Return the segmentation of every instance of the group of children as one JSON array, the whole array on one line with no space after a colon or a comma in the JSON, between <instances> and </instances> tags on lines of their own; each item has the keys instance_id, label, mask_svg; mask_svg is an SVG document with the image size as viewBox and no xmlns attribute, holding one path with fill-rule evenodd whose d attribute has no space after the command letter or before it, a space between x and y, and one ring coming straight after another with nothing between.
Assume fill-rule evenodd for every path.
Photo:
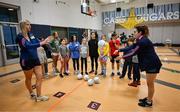
<instances>
[{"instance_id":1,"label":"group of children","mask_svg":"<svg viewBox=\"0 0 180 112\"><path fill-rule=\"evenodd\" d=\"M48 63L47 59L52 57L53 63L53 74L55 75L59 74L60 77L63 77L65 75L69 75L69 62L70 58L72 58L74 73L75 74L79 74L79 73L88 75L87 66L87 61L88 57L90 57L91 63L91 71L88 73L95 73L95 75L97 75L98 65L98 60L100 63L101 67L101 71L99 75L103 75L105 78L107 73L106 64L109 58L111 63L112 71L111 76L112 76L116 75L115 74L114 68L115 69L114 65L115 61L117 65L117 74L120 78L124 78L126 74L127 69L128 67L128 77L131 81L131 73L133 73L133 82L127 85L137 87L137 85L140 85L140 74L137 55L124 59L124 63L121 75L120 68L120 60L116 59L119 55L120 54L114 54L114 51L119 49L120 47L121 42L116 33L112 33L110 42L107 41L106 35L102 35L99 41L98 40L98 36L96 32L91 32L91 37L89 41L87 37L83 38L81 44L78 41L78 37L77 39L76 35L72 35L69 44L67 38L58 39L58 34L59 33L55 32L52 34L52 38L48 45L44 46L38 48L38 54L40 61L42 65L42 70L45 77L47 78L49 73L48 72ZM131 37L127 39L122 42L127 46L125 48L135 43L135 38ZM57 65L57 61L60 60L60 68L58 71ZM80 69L79 58L81 61L81 71L80 73ZM124 52L124 55L128 53L129 52ZM94 67L94 62L95 64L95 70Z\"/></svg>"},{"instance_id":2,"label":"group of children","mask_svg":"<svg viewBox=\"0 0 180 112\"><path fill-rule=\"evenodd\" d=\"M79 59L81 56L81 72L83 75L83 66L85 63L85 74L87 74L87 59L89 55L91 62L91 71L88 73L93 73L97 74L98 64L98 58L101 64L101 75L106 76L106 68L108 57L108 51L109 53L109 57L112 64L112 71L111 76L115 76L114 67L114 62L118 63L117 64L117 74L120 78L124 78L128 66L129 72L128 78L131 79L131 71L133 71L133 82L128 85L131 86L135 86L140 85L140 76L139 69L146 72L146 79L148 90L148 96L142 99L139 99L138 105L144 107L151 107L153 104L153 98L155 90L154 85L157 75L160 71L162 64L158 56L155 51L153 44L148 38L149 34L149 30L147 26L144 25L140 26L136 26L134 34L135 39L132 37L125 41L123 38L123 44L128 47L120 48L120 42L121 38L117 38L117 33L112 33L111 39L108 44L106 40L106 36L104 34L98 42L98 36L96 32L91 32L91 38L87 43L87 38L82 38L82 45L80 45L77 38L74 34L71 38L71 41L68 45L67 39L63 38L59 40L57 32L54 32L52 36L48 36L45 40L42 37L41 42L36 38L34 36L31 32L31 26L29 20L23 20L20 24L20 28L22 32L17 35L16 41L19 45L21 50L20 51L20 63L21 67L24 72L25 76L25 83L28 90L31 98L37 101L46 101L50 98L41 95L42 73L40 64L42 66L44 75L48 76L48 64L47 58L53 58L53 70L54 74L59 73L59 77L64 77L62 73L64 68L64 75L69 75L69 66L68 64L71 56L73 61L74 73L79 74ZM36 90L37 96L33 91L31 81L33 72L36 76ZM119 61L121 58L125 59L122 75L120 74L119 65L120 67ZM60 59L61 64L60 71L57 68L57 61ZM124 56L119 56L119 52L124 52ZM94 61L95 63L95 70L94 67Z\"/></svg>"}]
</instances>

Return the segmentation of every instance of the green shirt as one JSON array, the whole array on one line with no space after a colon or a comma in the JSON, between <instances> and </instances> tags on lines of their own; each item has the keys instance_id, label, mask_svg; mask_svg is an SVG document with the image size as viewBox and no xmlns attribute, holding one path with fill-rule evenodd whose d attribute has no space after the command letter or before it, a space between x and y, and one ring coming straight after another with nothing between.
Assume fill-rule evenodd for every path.
<instances>
[{"instance_id":1,"label":"green shirt","mask_svg":"<svg viewBox=\"0 0 180 112\"><path fill-rule=\"evenodd\" d=\"M53 39L50 43L50 48L51 46L52 53L59 53L60 40L57 38L58 39Z\"/></svg>"}]
</instances>

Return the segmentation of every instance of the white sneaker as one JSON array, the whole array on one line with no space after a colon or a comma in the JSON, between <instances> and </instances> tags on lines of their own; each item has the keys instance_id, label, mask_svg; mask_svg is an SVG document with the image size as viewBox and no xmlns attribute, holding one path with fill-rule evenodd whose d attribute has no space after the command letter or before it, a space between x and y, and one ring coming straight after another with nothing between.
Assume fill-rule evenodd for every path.
<instances>
[{"instance_id":1,"label":"white sneaker","mask_svg":"<svg viewBox=\"0 0 180 112\"><path fill-rule=\"evenodd\" d=\"M52 75L53 73L53 76L57 76L59 74L53 71Z\"/></svg>"},{"instance_id":2,"label":"white sneaker","mask_svg":"<svg viewBox=\"0 0 180 112\"><path fill-rule=\"evenodd\" d=\"M48 96L38 96L40 97L36 97L36 102L42 101L46 101L50 99L49 98Z\"/></svg>"},{"instance_id":3,"label":"white sneaker","mask_svg":"<svg viewBox=\"0 0 180 112\"><path fill-rule=\"evenodd\" d=\"M44 74L46 75L50 75L50 73L48 72L46 73Z\"/></svg>"},{"instance_id":4,"label":"white sneaker","mask_svg":"<svg viewBox=\"0 0 180 112\"><path fill-rule=\"evenodd\" d=\"M53 75L56 76L58 76L55 74L57 74L56 70L57 69L53 68Z\"/></svg>"},{"instance_id":5,"label":"white sneaker","mask_svg":"<svg viewBox=\"0 0 180 112\"><path fill-rule=\"evenodd\" d=\"M70 74L70 71L68 70L67 69L66 73Z\"/></svg>"},{"instance_id":6,"label":"white sneaker","mask_svg":"<svg viewBox=\"0 0 180 112\"><path fill-rule=\"evenodd\" d=\"M75 74L77 75L81 72L78 70L74 72L76 73Z\"/></svg>"},{"instance_id":7,"label":"white sneaker","mask_svg":"<svg viewBox=\"0 0 180 112\"><path fill-rule=\"evenodd\" d=\"M77 75L77 71L74 71L74 75Z\"/></svg>"}]
</instances>

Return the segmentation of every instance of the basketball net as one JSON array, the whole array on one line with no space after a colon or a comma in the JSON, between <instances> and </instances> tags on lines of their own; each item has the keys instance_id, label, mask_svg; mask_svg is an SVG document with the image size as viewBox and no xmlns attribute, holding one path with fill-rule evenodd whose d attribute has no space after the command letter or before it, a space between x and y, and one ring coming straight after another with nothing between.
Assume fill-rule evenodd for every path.
<instances>
[{"instance_id":1,"label":"basketball net","mask_svg":"<svg viewBox=\"0 0 180 112\"><path fill-rule=\"evenodd\" d=\"M97 11L93 10L90 9L88 14L92 17L95 17L96 16L96 12Z\"/></svg>"}]
</instances>

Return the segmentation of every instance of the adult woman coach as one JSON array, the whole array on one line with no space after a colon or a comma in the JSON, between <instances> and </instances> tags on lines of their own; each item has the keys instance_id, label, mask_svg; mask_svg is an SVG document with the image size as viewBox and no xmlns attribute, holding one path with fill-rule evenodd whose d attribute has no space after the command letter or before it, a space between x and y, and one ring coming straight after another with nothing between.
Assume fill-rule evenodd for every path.
<instances>
[{"instance_id":1,"label":"adult woman coach","mask_svg":"<svg viewBox=\"0 0 180 112\"><path fill-rule=\"evenodd\" d=\"M29 21L27 20L23 20L25 21L21 21L20 24L21 33L18 34L16 40L20 47L20 64L23 71L25 75L25 83L26 87L28 90L32 99L34 99L37 101L45 101L49 99L47 96L41 96L41 92L42 76L42 72L39 60L37 53L37 48L41 46L42 45L47 44L49 40L49 38L48 38L41 42L36 38L33 35L30 31L31 31L31 26ZM36 76L36 87L37 97L36 95L33 91L31 81L33 72Z\"/></svg>"},{"instance_id":2,"label":"adult woman coach","mask_svg":"<svg viewBox=\"0 0 180 112\"><path fill-rule=\"evenodd\" d=\"M131 50L132 51L128 54L122 57L123 58L125 58L133 55L136 54L138 55L139 64L141 71L145 71L146 73L146 77L148 89L148 96L143 99L140 99L138 104L139 106L148 107L152 106L152 100L154 93L154 82L156 78L157 74L157 72L158 74L162 65L161 62L154 49L152 42L148 39L149 31L147 26L137 26L136 28L135 26L136 32L135 36L136 40L136 44L133 45L127 48L116 50L114 53L122 52Z\"/></svg>"}]
</instances>

